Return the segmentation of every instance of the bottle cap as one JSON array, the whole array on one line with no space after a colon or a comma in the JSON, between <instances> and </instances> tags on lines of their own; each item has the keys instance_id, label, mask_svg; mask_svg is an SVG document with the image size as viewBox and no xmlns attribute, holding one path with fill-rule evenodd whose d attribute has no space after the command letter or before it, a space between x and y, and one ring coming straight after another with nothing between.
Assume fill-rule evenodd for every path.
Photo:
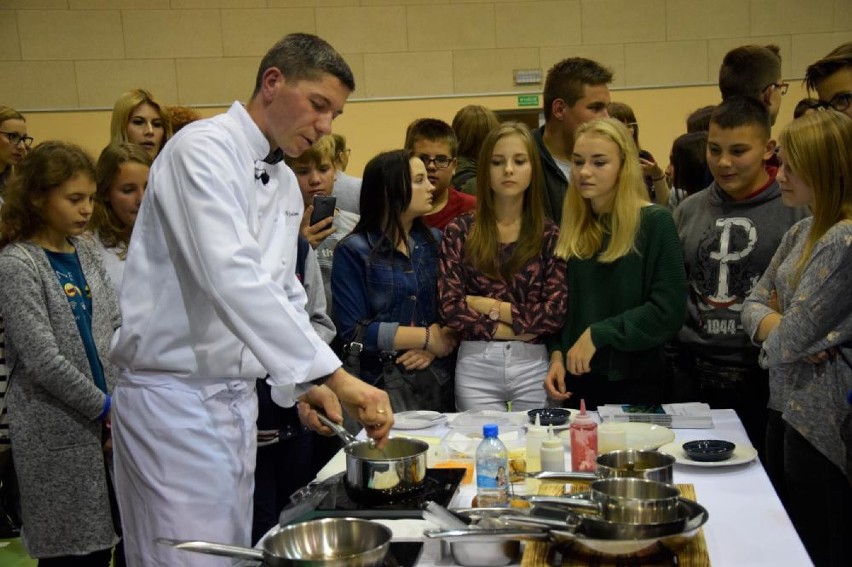
<instances>
[{"instance_id":1,"label":"bottle cap","mask_svg":"<svg viewBox=\"0 0 852 567\"><path fill-rule=\"evenodd\" d=\"M483 427L483 438L494 438L498 437L498 424L485 424Z\"/></svg>"},{"instance_id":2,"label":"bottle cap","mask_svg":"<svg viewBox=\"0 0 852 567\"><path fill-rule=\"evenodd\" d=\"M550 425L548 429L548 434L546 438L542 441L542 448L551 449L562 449L562 443L560 439L555 436L552 425Z\"/></svg>"},{"instance_id":3,"label":"bottle cap","mask_svg":"<svg viewBox=\"0 0 852 567\"><path fill-rule=\"evenodd\" d=\"M575 417L574 424L578 425L586 425L595 423L593 419L589 413L587 413L584 399L581 399L580 409L580 413Z\"/></svg>"},{"instance_id":4,"label":"bottle cap","mask_svg":"<svg viewBox=\"0 0 852 567\"><path fill-rule=\"evenodd\" d=\"M540 414L537 414L536 417L535 424L527 427L527 436L539 437L543 437L546 435L546 431L545 427L541 425L540 420Z\"/></svg>"}]
</instances>

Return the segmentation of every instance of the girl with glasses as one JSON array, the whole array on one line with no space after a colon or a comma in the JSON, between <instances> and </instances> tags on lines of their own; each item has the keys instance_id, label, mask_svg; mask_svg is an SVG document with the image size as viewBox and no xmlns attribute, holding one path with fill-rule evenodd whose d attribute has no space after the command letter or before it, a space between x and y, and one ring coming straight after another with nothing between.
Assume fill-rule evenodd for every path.
<instances>
[{"instance_id":1,"label":"girl with glasses","mask_svg":"<svg viewBox=\"0 0 852 567\"><path fill-rule=\"evenodd\" d=\"M12 108L5 106L0 106L0 203L2 203L4 189L16 166L24 156L34 140L27 135L27 126L24 116Z\"/></svg>"}]
</instances>

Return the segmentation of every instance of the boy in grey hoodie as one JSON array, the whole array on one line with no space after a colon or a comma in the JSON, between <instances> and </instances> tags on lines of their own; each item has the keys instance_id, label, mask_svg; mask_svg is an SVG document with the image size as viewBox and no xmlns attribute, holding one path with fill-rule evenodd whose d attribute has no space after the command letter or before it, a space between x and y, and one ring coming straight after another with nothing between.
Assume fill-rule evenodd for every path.
<instances>
[{"instance_id":1,"label":"boy in grey hoodie","mask_svg":"<svg viewBox=\"0 0 852 567\"><path fill-rule=\"evenodd\" d=\"M708 187L688 198L675 210L674 218L683 247L689 288L687 321L678 336L674 378L675 398L704 401L716 408L732 408L736 410L754 446L763 454L768 394L768 373L758 366L758 349L743 330L740 315L743 303L769 263L785 232L807 214L805 210L785 208L780 198L780 187L763 165L774 155L775 142L770 139L770 117L765 105L754 99L736 96L725 100L713 112L708 136L707 161L715 181Z\"/></svg>"}]
</instances>

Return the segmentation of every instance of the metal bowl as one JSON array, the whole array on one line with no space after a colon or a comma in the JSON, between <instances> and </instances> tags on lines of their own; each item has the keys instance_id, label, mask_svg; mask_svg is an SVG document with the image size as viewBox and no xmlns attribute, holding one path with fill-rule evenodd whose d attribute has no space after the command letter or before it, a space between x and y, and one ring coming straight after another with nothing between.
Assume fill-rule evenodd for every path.
<instances>
[{"instance_id":1,"label":"metal bowl","mask_svg":"<svg viewBox=\"0 0 852 567\"><path fill-rule=\"evenodd\" d=\"M695 461L704 462L714 462L727 460L732 456L735 449L735 444L727 441L719 440L695 440L683 444L682 447L688 458Z\"/></svg>"},{"instance_id":2,"label":"metal bowl","mask_svg":"<svg viewBox=\"0 0 852 567\"><path fill-rule=\"evenodd\" d=\"M473 567L502 567L517 562L521 554L520 541L512 540L501 540L496 538L491 540L475 541L464 541L460 540L443 542L449 546L454 562L459 565Z\"/></svg>"},{"instance_id":3,"label":"metal bowl","mask_svg":"<svg viewBox=\"0 0 852 567\"><path fill-rule=\"evenodd\" d=\"M540 420L540 425L545 426L553 425L557 426L565 424L568 420L570 416L570 412L568 409L560 408L539 408L537 409L529 410L527 413L530 423L535 424L536 422L536 417L538 416Z\"/></svg>"},{"instance_id":4,"label":"metal bowl","mask_svg":"<svg viewBox=\"0 0 852 567\"><path fill-rule=\"evenodd\" d=\"M265 539L262 545L264 552L269 556L283 559L287 565L301 566L346 567L364 567L381 565L388 550L392 535L390 529L376 522L352 518L325 518L286 526Z\"/></svg>"}]
</instances>

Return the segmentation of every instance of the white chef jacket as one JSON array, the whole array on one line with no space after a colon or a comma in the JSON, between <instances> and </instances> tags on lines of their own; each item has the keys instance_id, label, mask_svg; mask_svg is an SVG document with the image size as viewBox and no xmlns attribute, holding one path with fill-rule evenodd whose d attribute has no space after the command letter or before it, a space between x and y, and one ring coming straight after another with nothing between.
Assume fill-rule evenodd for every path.
<instances>
[{"instance_id":1,"label":"white chef jacket","mask_svg":"<svg viewBox=\"0 0 852 567\"><path fill-rule=\"evenodd\" d=\"M275 402L292 406L295 385L330 374L342 364L330 348L313 330L304 308L306 300L304 289L295 276L296 245L304 206L295 175L283 161L271 166L261 160L270 153L270 145L241 103L235 102L225 114L187 126L167 144L151 167L146 194L135 224L120 295L123 323L113 340L112 359L123 369L125 378L169 375L181 380L203 379L208 396L223 388L225 381L236 378L254 379L269 374ZM263 171L269 176L267 185L260 180Z\"/></svg>"}]
</instances>

